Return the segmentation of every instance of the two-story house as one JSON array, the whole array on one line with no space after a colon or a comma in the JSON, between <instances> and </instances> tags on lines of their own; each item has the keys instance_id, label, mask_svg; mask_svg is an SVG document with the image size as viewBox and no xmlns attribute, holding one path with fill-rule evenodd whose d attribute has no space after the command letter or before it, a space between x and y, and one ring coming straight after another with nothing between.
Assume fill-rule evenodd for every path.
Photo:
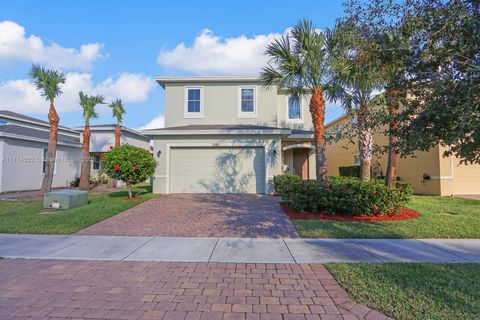
<instances>
[{"instance_id":1,"label":"two-story house","mask_svg":"<svg viewBox=\"0 0 480 320\"><path fill-rule=\"evenodd\" d=\"M273 176L286 172L294 173L306 179L315 177L315 160L312 143L313 139L311 115L308 110L308 99L289 96L275 86L267 87L262 86L257 77L164 77L156 79L165 91L165 128L146 130L142 133L153 138L153 152L158 164L154 177L153 193L271 193Z\"/></svg>"}]
</instances>

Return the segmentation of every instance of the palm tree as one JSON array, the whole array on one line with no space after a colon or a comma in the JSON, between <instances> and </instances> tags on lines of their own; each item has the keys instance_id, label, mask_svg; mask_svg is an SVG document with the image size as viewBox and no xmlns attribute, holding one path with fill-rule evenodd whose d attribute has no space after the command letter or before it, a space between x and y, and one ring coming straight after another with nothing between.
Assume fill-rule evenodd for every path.
<instances>
[{"instance_id":1,"label":"palm tree","mask_svg":"<svg viewBox=\"0 0 480 320\"><path fill-rule=\"evenodd\" d=\"M113 116L116 120L115 137L115 147L119 147L121 143L120 141L121 137L121 126L124 113L125 115L125 110L122 101L118 99L114 101L108 106L112 108Z\"/></svg>"},{"instance_id":2,"label":"palm tree","mask_svg":"<svg viewBox=\"0 0 480 320\"><path fill-rule=\"evenodd\" d=\"M51 191L55 162L56 152L57 148L58 128L60 119L56 111L54 104L56 98L60 96L62 92L60 88L60 85L65 83L66 79L64 73L49 69L45 69L39 65L32 65L30 73L36 88L50 103L48 118L50 126L48 147L45 171L41 189L42 195Z\"/></svg>"},{"instance_id":3,"label":"palm tree","mask_svg":"<svg viewBox=\"0 0 480 320\"><path fill-rule=\"evenodd\" d=\"M408 58L411 52L408 33L400 29L393 28L376 38L376 47L375 55L381 65L381 72L386 82L385 93L388 110L388 132L389 140L387 152L387 166L385 184L393 188L396 187L397 176L399 163L399 153L396 147L399 139L396 133L400 124L398 119L403 101L406 95L401 85L408 76L405 70L408 65Z\"/></svg>"},{"instance_id":4,"label":"palm tree","mask_svg":"<svg viewBox=\"0 0 480 320\"><path fill-rule=\"evenodd\" d=\"M83 132L82 151L82 155L81 170L79 188L83 190L89 190L90 164L90 126L89 124L91 119L98 118L98 115L95 111L95 106L98 104L104 103L104 98L99 95L95 96L91 95L86 95L81 91L79 92L80 104L83 109L83 114L85 126Z\"/></svg>"},{"instance_id":5,"label":"palm tree","mask_svg":"<svg viewBox=\"0 0 480 320\"><path fill-rule=\"evenodd\" d=\"M371 161L373 156L374 146L373 132L374 128L374 115L372 111L372 105L376 104L384 97L380 92L384 84L377 61L371 58L368 51L370 44L359 36L358 31L350 25L346 23L344 24L337 24L336 28L341 37L336 38L334 44L336 48L331 58L331 67L333 76L332 83L332 89L327 92L327 95L330 100L335 102L339 101L347 112L353 111L357 118L353 132L358 136L359 157L361 165L361 178L364 180L370 180L371 176Z\"/></svg>"},{"instance_id":6,"label":"palm tree","mask_svg":"<svg viewBox=\"0 0 480 320\"><path fill-rule=\"evenodd\" d=\"M317 30L310 20L302 20L291 29L288 34L277 39L267 47L265 54L270 58L267 66L263 68L260 77L264 86L277 85L288 93L295 96L310 95L310 109L314 130L314 139L316 158L316 181L327 181L328 179L325 151L325 106L324 91L328 90L329 74L329 42L332 32L328 29L324 32Z\"/></svg>"}]
</instances>

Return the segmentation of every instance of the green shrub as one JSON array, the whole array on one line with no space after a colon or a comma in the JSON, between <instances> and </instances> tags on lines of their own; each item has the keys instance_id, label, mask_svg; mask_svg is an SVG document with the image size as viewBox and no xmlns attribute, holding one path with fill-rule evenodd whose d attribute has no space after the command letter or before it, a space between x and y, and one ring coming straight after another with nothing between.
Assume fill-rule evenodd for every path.
<instances>
[{"instance_id":1,"label":"green shrub","mask_svg":"<svg viewBox=\"0 0 480 320\"><path fill-rule=\"evenodd\" d=\"M273 181L274 187L274 191L283 197L287 196L289 194L289 190L286 190L292 187L292 183L302 180L297 175L291 174L283 174L285 175L280 175L274 176ZM288 200L288 197L283 199Z\"/></svg>"},{"instance_id":2,"label":"green shrub","mask_svg":"<svg viewBox=\"0 0 480 320\"><path fill-rule=\"evenodd\" d=\"M126 184L130 198L132 198L132 193L131 189L132 185L145 181L153 175L157 164L152 155L148 150L130 145L122 145L124 146L116 147L102 155L103 161L103 168L106 174L110 177L122 181Z\"/></svg>"},{"instance_id":3,"label":"green shrub","mask_svg":"<svg viewBox=\"0 0 480 320\"><path fill-rule=\"evenodd\" d=\"M361 173L361 169L360 166L356 165L357 166L347 166L339 167L339 175L343 177L356 177L360 178Z\"/></svg>"},{"instance_id":4,"label":"green shrub","mask_svg":"<svg viewBox=\"0 0 480 320\"><path fill-rule=\"evenodd\" d=\"M378 214L382 214L403 208L408 202L412 193L412 189L410 185L406 184L397 184L397 188L393 189L384 185L382 181L374 179L370 181L362 181L361 179L350 177L332 177L328 183L323 183L310 180L306 181L300 179L287 178L289 179L275 177L273 182L279 184L274 186L284 200L289 201L292 209L300 212L305 211L320 212L332 214L369 215Z\"/></svg>"}]
</instances>

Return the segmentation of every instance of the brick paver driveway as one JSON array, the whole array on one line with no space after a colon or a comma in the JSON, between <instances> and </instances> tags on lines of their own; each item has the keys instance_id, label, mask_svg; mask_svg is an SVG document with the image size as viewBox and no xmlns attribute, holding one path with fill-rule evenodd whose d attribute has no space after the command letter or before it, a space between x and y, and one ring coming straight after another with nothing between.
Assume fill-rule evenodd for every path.
<instances>
[{"instance_id":1,"label":"brick paver driveway","mask_svg":"<svg viewBox=\"0 0 480 320\"><path fill-rule=\"evenodd\" d=\"M278 198L267 195L258 195L244 194L240 195L226 194L173 194L171 195L164 195L141 204L120 214L82 230L76 234L87 235L149 236L180 236L203 237L246 237L250 238L265 237L279 238L284 237L299 237L292 223L282 210L278 202Z\"/></svg>"},{"instance_id":2,"label":"brick paver driveway","mask_svg":"<svg viewBox=\"0 0 480 320\"><path fill-rule=\"evenodd\" d=\"M0 319L160 319L164 320L181 319L225 320L230 319L255 320L278 319L288 320L353 319L385 319L384 315L351 301L344 290L340 287L322 265L193 263L78 261L48 260L7 260L0 260Z\"/></svg>"}]
</instances>

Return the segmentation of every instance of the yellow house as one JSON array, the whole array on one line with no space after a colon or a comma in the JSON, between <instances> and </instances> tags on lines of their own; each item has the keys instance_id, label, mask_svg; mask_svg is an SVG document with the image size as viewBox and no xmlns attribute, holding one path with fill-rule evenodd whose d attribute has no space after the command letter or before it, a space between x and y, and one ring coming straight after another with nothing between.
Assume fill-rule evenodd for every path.
<instances>
[{"instance_id":1,"label":"yellow house","mask_svg":"<svg viewBox=\"0 0 480 320\"><path fill-rule=\"evenodd\" d=\"M398 175L402 181L409 182L413 187L415 193L423 194L449 196L452 195L463 195L480 194L480 165L469 165L461 164L458 158L452 156L448 157L442 156L446 148L438 146L427 152L416 152L415 157L401 158L399 162ZM358 146L345 140L341 140L327 145L326 153L328 168L328 172L330 176L339 176L339 167L359 165L358 150ZM383 155L375 156L372 160L372 169L375 176L385 176L387 159L386 154ZM343 125L349 124L352 118L348 113L334 120L326 125L326 132L334 132ZM379 145L386 145L389 139L382 133L376 133L374 136L375 143Z\"/></svg>"}]
</instances>

